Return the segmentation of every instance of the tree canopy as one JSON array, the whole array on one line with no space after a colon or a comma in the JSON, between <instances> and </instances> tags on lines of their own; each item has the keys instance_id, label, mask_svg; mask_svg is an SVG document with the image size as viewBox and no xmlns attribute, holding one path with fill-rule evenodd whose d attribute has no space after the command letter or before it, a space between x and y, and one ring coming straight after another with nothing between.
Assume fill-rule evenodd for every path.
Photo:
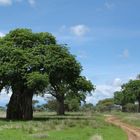
<instances>
[{"instance_id":1,"label":"tree canopy","mask_svg":"<svg viewBox=\"0 0 140 140\"><path fill-rule=\"evenodd\" d=\"M33 115L32 106L32 98L34 94L43 94L45 93L50 94L55 97L58 103L58 107L57 114L64 114L65 109L64 108L64 101L67 96L73 94L80 97L84 99L87 93L91 93L90 92L95 89L91 82L81 75L82 68L80 64L76 59L74 55L71 54L66 46L57 44L55 37L50 34L46 32L36 33L32 32L32 30L28 29L16 29L9 32L6 36L1 38L0 41L0 89L5 88L3 87L8 87L12 89L12 95L10 101L8 105L7 114L7 119L32 119L32 113Z\"/></svg>"},{"instance_id":2,"label":"tree canopy","mask_svg":"<svg viewBox=\"0 0 140 140\"><path fill-rule=\"evenodd\" d=\"M0 43L0 73L1 89L4 87L11 87L13 93L9 102L7 112L7 118L12 119L31 119L32 117L32 100L33 94L40 92L43 92L45 88L48 85L49 81L48 74L42 71L44 69L44 65L42 65L43 59L37 53L39 47L40 49L40 45L45 47L51 44L56 44L55 38L50 34L48 33L33 33L31 30L27 29L16 29L14 30L9 32L5 37L1 38ZM40 54L42 53L41 51Z\"/></svg>"},{"instance_id":3,"label":"tree canopy","mask_svg":"<svg viewBox=\"0 0 140 140\"><path fill-rule=\"evenodd\" d=\"M116 105L117 104L122 105L123 108L126 104L131 103L133 104L137 101L139 105L139 113L140 111L140 80L138 79L134 80L131 80L127 83L122 85L122 88L120 92L115 92L114 97Z\"/></svg>"},{"instance_id":4,"label":"tree canopy","mask_svg":"<svg viewBox=\"0 0 140 140\"><path fill-rule=\"evenodd\" d=\"M99 100L99 101L96 106L97 110L102 111L100 112L107 111L111 111L111 109L114 105L114 99L112 98L105 98L107 99Z\"/></svg>"}]
</instances>

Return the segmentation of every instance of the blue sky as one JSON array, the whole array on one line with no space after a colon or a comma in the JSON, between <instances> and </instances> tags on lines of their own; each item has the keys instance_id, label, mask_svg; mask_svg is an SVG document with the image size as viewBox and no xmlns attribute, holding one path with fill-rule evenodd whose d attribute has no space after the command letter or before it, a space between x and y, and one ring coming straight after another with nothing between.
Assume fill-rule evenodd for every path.
<instances>
[{"instance_id":1,"label":"blue sky","mask_svg":"<svg viewBox=\"0 0 140 140\"><path fill-rule=\"evenodd\" d=\"M95 104L99 99L105 98L112 97L114 91L120 89L120 85L124 82L126 82L131 78L135 78L140 72L140 64L139 66L140 54L139 56L140 48L140 1L138 0L0 0L0 37L7 33L11 30L17 28L31 28L35 32L39 32L44 31L50 32L56 36L58 42L68 44L68 47L70 47L70 51L77 56L78 61L80 61L83 67L83 71L82 73L96 85L96 90L93 94L93 96L87 97L87 101ZM6 95L0 95L0 104L5 98L7 99Z\"/></svg>"}]
</instances>

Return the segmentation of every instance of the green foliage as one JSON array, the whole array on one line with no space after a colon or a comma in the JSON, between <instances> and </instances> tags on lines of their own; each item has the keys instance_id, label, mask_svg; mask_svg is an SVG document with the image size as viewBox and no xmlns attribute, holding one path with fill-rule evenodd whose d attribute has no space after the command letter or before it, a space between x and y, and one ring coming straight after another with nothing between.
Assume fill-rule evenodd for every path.
<instances>
[{"instance_id":1,"label":"green foliage","mask_svg":"<svg viewBox=\"0 0 140 140\"><path fill-rule=\"evenodd\" d=\"M81 105L81 110L85 112L90 111L92 112L95 111L95 108L93 104L89 103L85 103L82 107Z\"/></svg>"},{"instance_id":2,"label":"green foliage","mask_svg":"<svg viewBox=\"0 0 140 140\"><path fill-rule=\"evenodd\" d=\"M10 101L8 105L7 114L7 118L12 119L22 119L23 116L25 120L26 119L32 119L32 100L33 94L38 94L43 92L47 87L49 82L49 78L48 74L46 70L47 69L44 62L46 58L44 52L42 51L37 51L41 49L47 50L45 49L50 45L56 45L56 41L55 39L51 34L47 33L33 33L31 30L27 29L16 29L14 30L9 32L5 37L1 38L0 43L0 79L1 83L0 86L0 90L5 87L11 87L12 91L12 98L10 98ZM13 107L14 109L15 112L13 112Z\"/></svg>"},{"instance_id":3,"label":"green foliage","mask_svg":"<svg viewBox=\"0 0 140 140\"><path fill-rule=\"evenodd\" d=\"M127 83L122 85L122 90L120 92L116 92L114 93L114 97L115 103L122 106L123 110L124 111L128 111L132 110L134 111L133 109L129 109L132 107L133 108L135 107L131 104L134 104L136 100L139 104L139 113L140 111L140 80L138 79L134 80L131 80Z\"/></svg>"},{"instance_id":4,"label":"green foliage","mask_svg":"<svg viewBox=\"0 0 140 140\"><path fill-rule=\"evenodd\" d=\"M47 84L48 86L48 75L46 74L42 74L38 72L34 72L27 74L27 84L28 88L34 89L36 91L43 91L44 90L44 86L45 88Z\"/></svg>"},{"instance_id":5,"label":"green foliage","mask_svg":"<svg viewBox=\"0 0 140 140\"><path fill-rule=\"evenodd\" d=\"M46 32L45 33L41 32L43 33L33 33L32 30L28 29L17 29L10 31L4 38L4 39L3 43L9 46L19 47L23 49L35 47L41 45L39 44L45 45L56 44L56 40L55 39L51 34Z\"/></svg>"},{"instance_id":6,"label":"green foliage","mask_svg":"<svg viewBox=\"0 0 140 140\"><path fill-rule=\"evenodd\" d=\"M35 90L40 90L42 91L44 87L46 87L48 83L48 78L47 74L43 74L41 70L45 67L42 65L45 61L41 58L42 54L41 52L37 53L34 53L38 50L37 48L42 44L42 48L46 48L47 45L54 44L55 46L56 42L55 39L51 34L47 33L34 33L29 29L16 29L14 30L9 32L6 36L1 39L0 44L0 58L1 56L0 63L0 79L2 82L1 87L3 87L7 85L12 86L17 86L21 88L21 86L25 88L31 88Z\"/></svg>"},{"instance_id":7,"label":"green foliage","mask_svg":"<svg viewBox=\"0 0 140 140\"><path fill-rule=\"evenodd\" d=\"M130 80L130 81L122 86L122 88L126 95L125 97L129 100L132 100L133 102L137 100L139 101L140 99L140 80Z\"/></svg>"},{"instance_id":8,"label":"green foliage","mask_svg":"<svg viewBox=\"0 0 140 140\"><path fill-rule=\"evenodd\" d=\"M114 99L112 98L106 98L108 99L101 100L97 103L96 107L97 111L103 112L104 111L111 111L112 107L113 109L114 103Z\"/></svg>"},{"instance_id":9,"label":"green foliage","mask_svg":"<svg viewBox=\"0 0 140 140\"><path fill-rule=\"evenodd\" d=\"M46 104L44 104L44 108L45 108L49 111L56 111L57 107L57 100L53 98L50 98L49 101L48 99Z\"/></svg>"},{"instance_id":10,"label":"green foliage","mask_svg":"<svg viewBox=\"0 0 140 140\"><path fill-rule=\"evenodd\" d=\"M121 106L125 105L125 100L124 95L122 91L118 91L114 93L114 103L118 105L123 105Z\"/></svg>"},{"instance_id":11,"label":"green foliage","mask_svg":"<svg viewBox=\"0 0 140 140\"><path fill-rule=\"evenodd\" d=\"M69 111L67 112L72 111L79 111L80 105L81 105L80 101L81 100L77 98L79 97L74 98L70 98L70 96L68 99L68 96L65 100L64 107L65 105L65 111ZM43 105L45 109L47 109L49 111L57 111L57 106L58 104L56 99L52 97L48 99L46 104Z\"/></svg>"},{"instance_id":12,"label":"green foliage","mask_svg":"<svg viewBox=\"0 0 140 140\"><path fill-rule=\"evenodd\" d=\"M100 100L97 104L97 105L102 104L105 106L109 106L114 104L114 99L112 98L106 98L108 99Z\"/></svg>"},{"instance_id":13,"label":"green foliage","mask_svg":"<svg viewBox=\"0 0 140 140\"><path fill-rule=\"evenodd\" d=\"M50 82L52 86L55 86L59 88L63 88L62 86L66 84L71 84L79 75L81 71L81 66L77 61L73 55L71 55L67 48L63 46L55 45L57 46L48 46L46 49L46 58L45 65L47 68L47 72L48 70Z\"/></svg>"},{"instance_id":14,"label":"green foliage","mask_svg":"<svg viewBox=\"0 0 140 140\"><path fill-rule=\"evenodd\" d=\"M80 64L77 61L73 55L71 55L67 48L64 46L58 46L60 45L52 46L53 45L46 47L46 55L45 64L49 77L50 86L48 88L48 92L53 96L60 102L64 102L65 99L69 98L68 96L80 97L79 99L84 101L86 94L87 96L87 92L92 92L90 91L94 90L94 87L90 81L86 80L86 78L81 76L80 77L81 69L82 69ZM62 115L64 113L64 109L63 111ZM62 106L59 108L63 108Z\"/></svg>"},{"instance_id":15,"label":"green foliage","mask_svg":"<svg viewBox=\"0 0 140 140\"><path fill-rule=\"evenodd\" d=\"M77 97L75 98L70 98L72 99L68 98L66 99L65 102L65 110L68 111L79 111L81 103L80 102L79 98Z\"/></svg>"},{"instance_id":16,"label":"green foliage","mask_svg":"<svg viewBox=\"0 0 140 140\"><path fill-rule=\"evenodd\" d=\"M16 29L9 32L5 37L1 38L0 43L0 58L1 56L0 63L0 89L6 86L12 87L13 93L17 90L22 95L24 91L28 91L33 94L41 93L46 90L50 94L56 98L61 103L63 103L66 97L71 94L75 94L78 97L80 97L79 100L84 100L88 92L89 93L95 89L91 82L81 75L82 68L80 64L76 59L74 55L71 54L66 46L56 44L55 38L49 33L34 33L29 29ZM77 101L72 101L74 105Z\"/></svg>"},{"instance_id":17,"label":"green foliage","mask_svg":"<svg viewBox=\"0 0 140 140\"><path fill-rule=\"evenodd\" d=\"M72 89L71 94L74 94L74 96L77 96L80 100L81 101L85 102L85 100L88 93L90 95L91 92L95 90L95 88L93 84L92 85L91 81L86 79L87 78L83 76L79 76L76 80L72 85L71 91Z\"/></svg>"},{"instance_id":18,"label":"green foliage","mask_svg":"<svg viewBox=\"0 0 140 140\"><path fill-rule=\"evenodd\" d=\"M87 78L83 76L79 76L81 77L77 78L75 85L76 89L83 92L89 92L89 93L93 90L95 90L95 88L92 84L91 81L86 79Z\"/></svg>"},{"instance_id":19,"label":"green foliage","mask_svg":"<svg viewBox=\"0 0 140 140\"><path fill-rule=\"evenodd\" d=\"M125 111L128 112L137 112L138 110L138 106L132 103L126 103L128 104L124 105Z\"/></svg>"}]
</instances>

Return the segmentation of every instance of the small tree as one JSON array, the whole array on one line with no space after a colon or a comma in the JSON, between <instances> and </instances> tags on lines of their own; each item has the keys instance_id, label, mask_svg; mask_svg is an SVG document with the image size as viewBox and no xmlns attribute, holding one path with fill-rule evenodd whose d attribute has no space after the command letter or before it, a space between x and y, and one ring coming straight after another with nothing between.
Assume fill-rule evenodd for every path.
<instances>
[{"instance_id":1,"label":"small tree","mask_svg":"<svg viewBox=\"0 0 140 140\"><path fill-rule=\"evenodd\" d=\"M125 112L125 106L127 102L125 99L125 97L122 91L116 91L114 94L114 102L116 105L120 105L122 107L122 111Z\"/></svg>"},{"instance_id":2,"label":"small tree","mask_svg":"<svg viewBox=\"0 0 140 140\"><path fill-rule=\"evenodd\" d=\"M114 99L112 98L108 98L106 99L100 100L97 104L96 106L97 110L101 111L99 112L107 111L111 111L111 109L114 105Z\"/></svg>"},{"instance_id":3,"label":"small tree","mask_svg":"<svg viewBox=\"0 0 140 140\"><path fill-rule=\"evenodd\" d=\"M127 103L124 107L126 112L137 112L137 106L135 104L131 103Z\"/></svg>"},{"instance_id":4,"label":"small tree","mask_svg":"<svg viewBox=\"0 0 140 140\"><path fill-rule=\"evenodd\" d=\"M46 104L44 104L44 107L49 111L57 111L57 103L56 99L52 98L50 98L48 99Z\"/></svg>"},{"instance_id":5,"label":"small tree","mask_svg":"<svg viewBox=\"0 0 140 140\"><path fill-rule=\"evenodd\" d=\"M137 101L139 105L139 107L138 111L140 112L140 80L130 80L130 81L122 86L122 89L124 93L125 91L124 97L125 95L125 99L129 101L129 103L135 103L133 102Z\"/></svg>"},{"instance_id":6,"label":"small tree","mask_svg":"<svg viewBox=\"0 0 140 140\"><path fill-rule=\"evenodd\" d=\"M87 111L95 111L95 108L93 104L91 103L83 103L85 104L81 106L81 110L86 112Z\"/></svg>"},{"instance_id":7,"label":"small tree","mask_svg":"<svg viewBox=\"0 0 140 140\"><path fill-rule=\"evenodd\" d=\"M73 98L69 99L69 98L65 100L65 110L68 111L79 111L81 103L78 98Z\"/></svg>"}]
</instances>

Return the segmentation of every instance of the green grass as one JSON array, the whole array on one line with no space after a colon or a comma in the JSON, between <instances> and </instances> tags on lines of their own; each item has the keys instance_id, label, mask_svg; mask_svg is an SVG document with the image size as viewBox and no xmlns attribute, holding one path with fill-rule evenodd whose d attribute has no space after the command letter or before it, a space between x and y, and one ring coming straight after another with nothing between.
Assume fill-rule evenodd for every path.
<instances>
[{"instance_id":1,"label":"green grass","mask_svg":"<svg viewBox=\"0 0 140 140\"><path fill-rule=\"evenodd\" d=\"M47 140L69 140L67 139L72 140L89 140L92 136L97 135L101 136L104 140L118 140L118 136L119 136L119 140L125 140L127 139L123 132L120 129L113 126L108 126L104 127L95 129L90 127L79 128L79 127L71 129L60 131L53 131L49 133L51 137ZM116 136L117 134L117 138ZM112 137L113 136L115 137Z\"/></svg>"},{"instance_id":2,"label":"green grass","mask_svg":"<svg viewBox=\"0 0 140 140\"><path fill-rule=\"evenodd\" d=\"M33 139L31 136L30 138L28 134L23 132L22 130L14 129L6 129L8 130L4 129L6 130L0 131L0 140L33 140Z\"/></svg>"},{"instance_id":3,"label":"green grass","mask_svg":"<svg viewBox=\"0 0 140 140\"><path fill-rule=\"evenodd\" d=\"M113 114L119 117L122 121L130 124L131 125L133 125L137 127L140 127L140 113L128 113L118 112L114 112Z\"/></svg>"},{"instance_id":4,"label":"green grass","mask_svg":"<svg viewBox=\"0 0 140 140\"><path fill-rule=\"evenodd\" d=\"M12 121L0 120L0 140L41 140L39 139L48 140L94 140L94 135L98 135L102 137L103 139L104 140L119 140L127 140L127 137L125 133L119 128L110 124L106 123L104 120L104 116L103 116L99 114L95 114L91 115L90 113L82 114L84 113L72 113L68 114L65 116L57 116L53 113L49 113L43 112L45 113L35 113L35 119L32 121Z\"/></svg>"}]
</instances>

